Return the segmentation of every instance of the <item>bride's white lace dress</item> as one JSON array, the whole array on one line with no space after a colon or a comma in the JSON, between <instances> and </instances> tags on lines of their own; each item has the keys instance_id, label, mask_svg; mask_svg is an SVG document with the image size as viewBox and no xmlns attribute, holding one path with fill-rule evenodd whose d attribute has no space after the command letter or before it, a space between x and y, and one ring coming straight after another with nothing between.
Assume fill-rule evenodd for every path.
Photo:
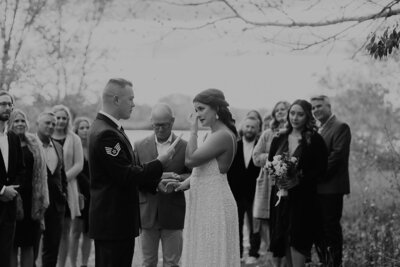
<instances>
[{"instance_id":1,"label":"bride's white lace dress","mask_svg":"<svg viewBox=\"0 0 400 267\"><path fill-rule=\"evenodd\" d=\"M226 174L220 174L217 160L215 159L193 169L190 182L190 190L186 191L187 197L187 202L183 240L182 267L240 267L239 229L238 224L237 206L228 183Z\"/></svg>"}]
</instances>

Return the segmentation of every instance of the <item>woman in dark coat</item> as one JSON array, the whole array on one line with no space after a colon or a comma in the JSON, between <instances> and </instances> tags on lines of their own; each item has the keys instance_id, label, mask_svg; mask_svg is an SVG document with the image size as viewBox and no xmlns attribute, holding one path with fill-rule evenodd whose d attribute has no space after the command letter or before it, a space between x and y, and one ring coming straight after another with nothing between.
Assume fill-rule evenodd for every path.
<instances>
[{"instance_id":1,"label":"woman in dark coat","mask_svg":"<svg viewBox=\"0 0 400 267\"><path fill-rule=\"evenodd\" d=\"M321 136L317 133L314 120L311 111L311 104L304 100L296 100L289 108L287 120L287 130L274 138L271 144L268 161L272 161L275 155L280 155L287 154L291 157L296 157L298 160L295 177L285 184L273 185L271 197L271 238L270 249L275 257L281 257L285 256L288 266L293 266L298 267L305 266L305 260L310 254L314 236L314 231L316 223L316 190L317 180L323 177L327 166L327 151L325 143ZM275 206L278 200L277 193L281 189L286 189L288 192L287 196L282 196L279 204Z\"/></svg>"},{"instance_id":2,"label":"woman in dark coat","mask_svg":"<svg viewBox=\"0 0 400 267\"><path fill-rule=\"evenodd\" d=\"M44 214L49 204L49 199L47 181L47 173L43 150L38 139L35 135L27 133L28 129L28 124L26 116L22 110L17 109L12 112L9 121L9 129L16 133L20 137L23 153L25 165L25 174L22 181L19 181L20 186L18 190L22 201L23 213L23 217L18 220L16 224L14 247L11 264L12 267L17 266L18 259L17 258L19 247L21 250L20 264L22 267L29 266L33 266L34 260L34 248L37 244L40 233L44 228Z\"/></svg>"}]
</instances>

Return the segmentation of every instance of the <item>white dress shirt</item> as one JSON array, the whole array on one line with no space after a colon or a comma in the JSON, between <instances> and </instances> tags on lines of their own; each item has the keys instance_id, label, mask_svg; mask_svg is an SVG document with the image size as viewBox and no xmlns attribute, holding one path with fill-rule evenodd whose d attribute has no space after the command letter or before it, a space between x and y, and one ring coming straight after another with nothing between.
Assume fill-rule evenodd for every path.
<instances>
[{"instance_id":1,"label":"white dress shirt","mask_svg":"<svg viewBox=\"0 0 400 267\"><path fill-rule=\"evenodd\" d=\"M167 150L170 146L172 142L172 135L171 133L169 137L166 142L160 143L158 140L156 136L155 135L155 140L158 154L160 155L161 154L166 153Z\"/></svg>"},{"instance_id":2,"label":"white dress shirt","mask_svg":"<svg viewBox=\"0 0 400 267\"><path fill-rule=\"evenodd\" d=\"M120 130L122 126L122 124L118 121L120 120L118 120L111 115L107 113L104 111L100 110L99 113L107 117L114 122L117 126L118 130Z\"/></svg>"},{"instance_id":3,"label":"white dress shirt","mask_svg":"<svg viewBox=\"0 0 400 267\"><path fill-rule=\"evenodd\" d=\"M4 132L0 132L0 148L3 158L6 171L7 173L8 171L9 151L9 148L7 132L5 130Z\"/></svg>"},{"instance_id":4,"label":"white dress shirt","mask_svg":"<svg viewBox=\"0 0 400 267\"><path fill-rule=\"evenodd\" d=\"M252 155L254 148L255 140L248 142L244 137L243 140L243 146L244 162L247 169L249 164L251 157L252 159Z\"/></svg>"},{"instance_id":5,"label":"white dress shirt","mask_svg":"<svg viewBox=\"0 0 400 267\"><path fill-rule=\"evenodd\" d=\"M9 153L9 148L7 132L5 129L3 132L0 132L0 149L3 159L6 172L8 172ZM5 186L3 186L0 191L0 195L2 195L3 194L5 190Z\"/></svg>"},{"instance_id":6,"label":"white dress shirt","mask_svg":"<svg viewBox=\"0 0 400 267\"><path fill-rule=\"evenodd\" d=\"M43 147L46 163L47 166L51 172L53 174L55 170L57 167L58 162L58 158L57 153L53 144L51 141L47 144L42 143L42 142L38 136L38 140L42 147Z\"/></svg>"}]
</instances>

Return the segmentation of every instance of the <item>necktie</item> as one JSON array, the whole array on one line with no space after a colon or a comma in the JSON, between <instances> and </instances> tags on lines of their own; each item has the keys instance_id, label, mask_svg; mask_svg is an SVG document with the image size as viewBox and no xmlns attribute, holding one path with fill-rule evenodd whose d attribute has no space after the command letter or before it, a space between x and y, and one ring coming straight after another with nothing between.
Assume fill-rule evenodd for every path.
<instances>
[{"instance_id":1,"label":"necktie","mask_svg":"<svg viewBox=\"0 0 400 267\"><path fill-rule=\"evenodd\" d=\"M123 127L121 126L119 129L119 130L123 135L127 141L131 146L132 148L132 146L128 137L125 132ZM131 154L132 156L133 162L135 165L139 165L138 160L137 162L136 156L134 151L133 150Z\"/></svg>"},{"instance_id":2,"label":"necktie","mask_svg":"<svg viewBox=\"0 0 400 267\"><path fill-rule=\"evenodd\" d=\"M123 127L121 126L119 130L127 140L130 144L130 141L125 132Z\"/></svg>"}]
</instances>

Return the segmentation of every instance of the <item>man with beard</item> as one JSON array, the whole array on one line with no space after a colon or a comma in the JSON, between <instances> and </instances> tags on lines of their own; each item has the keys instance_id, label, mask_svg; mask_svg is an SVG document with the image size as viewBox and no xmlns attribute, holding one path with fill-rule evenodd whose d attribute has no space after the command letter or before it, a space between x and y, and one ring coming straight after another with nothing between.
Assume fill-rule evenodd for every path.
<instances>
[{"instance_id":1,"label":"man with beard","mask_svg":"<svg viewBox=\"0 0 400 267\"><path fill-rule=\"evenodd\" d=\"M6 131L6 124L9 118L14 105L13 97L6 91L0 91L0 256L1 266L9 267L10 263L10 259L12 251L16 220L16 197L18 194L17 189L18 187L17 182L21 180L24 168L22 150L19 138L16 134L11 131Z\"/></svg>"},{"instance_id":2,"label":"man with beard","mask_svg":"<svg viewBox=\"0 0 400 267\"><path fill-rule=\"evenodd\" d=\"M253 227L253 216L252 211L256 185L256 181L260 171L260 167L255 166L252 159L252 153L257 141L257 136L259 136L260 128L258 119L254 117L246 117L242 125L242 129L243 135L242 139L238 141L236 154L230 169L227 174L228 176L228 181L237 204L238 208L239 225L240 245L240 252L242 260L243 258L243 233L244 215L247 214L249 230L249 235L250 247L246 264L251 264L256 262L259 255L258 251L260 247L260 242L261 242L259 233L255 233Z\"/></svg>"}]
</instances>

